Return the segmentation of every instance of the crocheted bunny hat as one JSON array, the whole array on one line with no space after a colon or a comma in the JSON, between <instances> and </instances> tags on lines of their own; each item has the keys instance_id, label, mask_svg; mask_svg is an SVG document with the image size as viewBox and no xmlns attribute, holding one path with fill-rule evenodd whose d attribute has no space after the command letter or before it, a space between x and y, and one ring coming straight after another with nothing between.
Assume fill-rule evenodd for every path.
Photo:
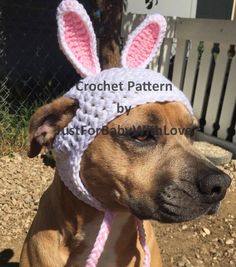
<instances>
[{"instance_id":1,"label":"crocheted bunny hat","mask_svg":"<svg viewBox=\"0 0 236 267\"><path fill-rule=\"evenodd\" d=\"M118 112L117 105L128 106L132 108L147 103L177 101L182 102L192 114L192 108L188 100L183 93L161 74L145 68L152 59L160 47L165 34L166 26L166 22L163 16L156 14L148 16L136 29L133 33L129 35L127 43L122 52L120 68L112 68L107 70L101 71L96 49L96 40L92 24L84 8L75 0L64 0L59 6L57 11L58 31L58 37L60 46L67 58L72 64L78 73L84 78L80 83L69 90L65 95L78 100L79 106L74 117L67 127L56 136L53 146L54 153L56 160L57 169L61 178L66 185L76 197L99 210L104 211L105 215L93 248L86 262L86 267L95 267L104 248L105 243L108 237L112 221L113 214L88 192L81 179L80 174L80 163L84 152L93 140L100 129L118 116L126 111ZM137 226L140 242L143 248L144 254L144 267L150 267L151 258L149 250L146 244L143 222L137 219ZM162 84L167 84L171 85L171 90L167 91L163 90L158 91L154 90L138 90L129 87L129 82L136 84L148 83L161 85ZM104 82L109 85L116 84L124 85L117 90L105 90ZM96 129L93 134L82 134L82 127ZM95 90L85 90L85 84L92 85ZM71 129L78 129L71 134L66 134Z\"/></svg>"}]
</instances>

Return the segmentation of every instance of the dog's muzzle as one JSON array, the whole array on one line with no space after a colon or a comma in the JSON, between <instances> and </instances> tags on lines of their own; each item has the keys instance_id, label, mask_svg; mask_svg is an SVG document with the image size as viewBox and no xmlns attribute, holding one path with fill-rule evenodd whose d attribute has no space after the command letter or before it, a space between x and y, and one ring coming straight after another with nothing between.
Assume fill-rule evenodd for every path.
<instances>
[{"instance_id":1,"label":"dog's muzzle","mask_svg":"<svg viewBox=\"0 0 236 267\"><path fill-rule=\"evenodd\" d=\"M144 201L140 202L135 201L130 203L130 210L138 217L142 219L153 219L165 223L181 222L188 221L205 214L214 214L218 209L221 201L224 197L228 188L231 183L231 179L228 175L224 174L213 173L200 179L195 179L195 181L186 179L179 179L178 182L171 181L159 190L154 201L155 203L153 207L147 206Z\"/></svg>"},{"instance_id":2,"label":"dog's muzzle","mask_svg":"<svg viewBox=\"0 0 236 267\"><path fill-rule=\"evenodd\" d=\"M218 209L220 202L225 196L227 190L231 183L231 179L228 175L224 174L211 174L199 179L196 183L187 180L183 180L177 183L172 182L171 184L166 186L157 198L157 202L158 210L156 211L157 219L163 222L178 222L191 220L201 215L206 214L214 214Z\"/></svg>"}]
</instances>

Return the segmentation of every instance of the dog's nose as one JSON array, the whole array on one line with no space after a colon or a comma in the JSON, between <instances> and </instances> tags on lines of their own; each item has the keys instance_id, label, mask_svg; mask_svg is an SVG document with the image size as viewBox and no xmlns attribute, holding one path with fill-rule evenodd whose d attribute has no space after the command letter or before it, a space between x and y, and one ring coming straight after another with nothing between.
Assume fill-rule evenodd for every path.
<instances>
[{"instance_id":1,"label":"dog's nose","mask_svg":"<svg viewBox=\"0 0 236 267\"><path fill-rule=\"evenodd\" d=\"M206 197L206 201L210 203L218 202L219 201L223 199L226 193L227 188L229 187L231 183L231 179L228 175L224 174L212 174L202 178L199 182L199 191Z\"/></svg>"}]
</instances>

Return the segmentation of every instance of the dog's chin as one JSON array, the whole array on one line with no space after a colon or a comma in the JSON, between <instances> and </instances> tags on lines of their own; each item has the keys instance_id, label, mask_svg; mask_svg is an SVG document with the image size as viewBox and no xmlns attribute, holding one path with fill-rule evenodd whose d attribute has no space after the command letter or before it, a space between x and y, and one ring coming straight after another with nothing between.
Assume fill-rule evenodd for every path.
<instances>
[{"instance_id":1,"label":"dog's chin","mask_svg":"<svg viewBox=\"0 0 236 267\"><path fill-rule=\"evenodd\" d=\"M185 213L179 214L175 213L166 211L164 212L159 210L158 212L148 214L146 213L142 213L134 211L132 213L141 220L153 220L157 221L161 223L179 223L189 221L194 219L204 214L205 213L199 214L183 214Z\"/></svg>"},{"instance_id":2,"label":"dog's chin","mask_svg":"<svg viewBox=\"0 0 236 267\"><path fill-rule=\"evenodd\" d=\"M172 211L164 210L166 211L159 211L155 214L152 217L153 220L156 220L162 223L178 223L190 221L195 219L201 216L206 215L212 215L216 213L218 211L219 207L220 203L212 205L211 206L203 210L199 210L195 211L195 212L191 210L191 212L182 212L180 213Z\"/></svg>"},{"instance_id":3,"label":"dog's chin","mask_svg":"<svg viewBox=\"0 0 236 267\"><path fill-rule=\"evenodd\" d=\"M211 215L215 214L218 210L220 205L220 203L216 203L209 206L202 207L198 208L195 210L184 207L183 208L179 207L176 209L171 208L171 209L160 207L154 211L147 207L146 208L142 207L137 208L136 206L134 207L130 207L130 212L141 220L155 220L161 223L179 223L193 220L203 215Z\"/></svg>"},{"instance_id":4,"label":"dog's chin","mask_svg":"<svg viewBox=\"0 0 236 267\"><path fill-rule=\"evenodd\" d=\"M220 202L217 203L211 206L210 207L206 214L208 215L212 215L216 214L219 209L220 205Z\"/></svg>"}]
</instances>

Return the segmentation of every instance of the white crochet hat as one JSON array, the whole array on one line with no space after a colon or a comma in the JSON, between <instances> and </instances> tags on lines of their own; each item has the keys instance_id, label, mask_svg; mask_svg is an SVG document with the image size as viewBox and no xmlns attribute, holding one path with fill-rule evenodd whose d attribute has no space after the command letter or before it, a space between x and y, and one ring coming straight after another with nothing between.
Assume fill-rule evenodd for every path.
<instances>
[{"instance_id":1,"label":"white crochet hat","mask_svg":"<svg viewBox=\"0 0 236 267\"><path fill-rule=\"evenodd\" d=\"M73 65L79 74L85 77L79 84L68 91L65 96L77 99L80 104L75 116L66 128L81 129L82 125L87 128L100 129L122 113L118 113L117 108L117 104L134 107L147 103L177 101L182 102L192 114L192 108L188 100L183 93L161 74L145 68L152 59L161 45L166 29L166 22L163 16L156 14L147 17L144 21L129 37L126 45L122 52L121 68L114 68L102 71L101 72L96 50L96 40L92 24L83 6L74 0L64 0L59 7L57 15L58 25L58 37L61 48L68 59ZM90 194L84 186L80 177L80 164L83 153L94 139L97 133L91 134L84 134L76 132L72 134L64 134L68 131L65 129L57 135L53 145L56 158L58 172L66 186L70 189L75 196L98 209L103 210L106 208ZM138 90L129 87L129 82L136 84L143 84L144 82L152 84L167 84L171 85L171 90L153 91L155 90ZM122 90L118 90L98 89L98 85L105 83L109 85L122 83ZM93 84L97 89L91 90L85 87L86 84L90 85Z\"/></svg>"}]
</instances>

